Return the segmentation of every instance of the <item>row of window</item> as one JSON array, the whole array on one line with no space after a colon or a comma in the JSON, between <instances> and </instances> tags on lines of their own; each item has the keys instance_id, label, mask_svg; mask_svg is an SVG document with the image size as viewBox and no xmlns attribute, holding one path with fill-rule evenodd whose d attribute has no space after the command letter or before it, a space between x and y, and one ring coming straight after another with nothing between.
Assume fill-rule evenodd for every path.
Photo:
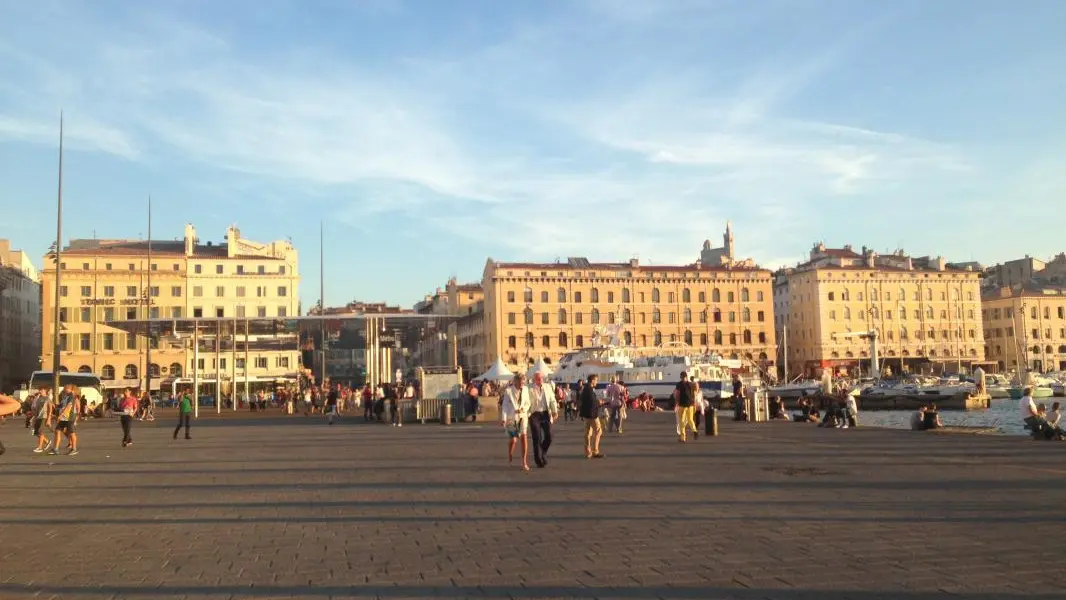
<instances>
[{"instance_id":1,"label":"row of window","mask_svg":"<svg viewBox=\"0 0 1066 600\"><path fill-rule=\"evenodd\" d=\"M146 290L139 292L137 286L125 286L125 297L129 298L146 297L161 297L161 290L160 286L152 286ZM111 298L115 297L116 290L115 286L105 285L101 287L103 298ZM80 286L80 296L84 298L93 298L92 286ZM170 286L170 297L183 297L183 286ZM267 286L255 286L255 297L268 297L268 291ZM204 297L204 286L193 286L192 291L192 297ZM238 298L248 296L246 286L236 286L235 291ZM215 286L215 297L226 297L226 291L225 286ZM288 286L277 286L277 297L287 297ZM60 286L60 297L68 297L68 286Z\"/></svg>"},{"instance_id":2,"label":"row of window","mask_svg":"<svg viewBox=\"0 0 1066 600\"><path fill-rule=\"evenodd\" d=\"M840 301L850 301L850 290L844 289L840 294ZM871 289L869 293L870 301L879 301L879 294L877 289ZM960 301L960 290L952 288L952 301ZM933 290L930 288L926 288L926 301L933 301ZM905 289L900 287L898 298L904 301L907 297ZM912 295L913 301L921 301L921 296L920 291L915 290ZM827 296L829 301L836 301L836 292L829 291ZM967 301L975 301L975 295L972 290L967 293ZM883 295L885 301L891 301L892 297L891 292L886 291ZM940 291L940 301L947 301L947 291ZM857 301L864 301L864 294L860 290L857 294Z\"/></svg>"},{"instance_id":3,"label":"row of window","mask_svg":"<svg viewBox=\"0 0 1066 600\"><path fill-rule=\"evenodd\" d=\"M1057 349L1049 344L1043 347L1038 345L1028 349L1031 354L1059 354L1066 355L1066 345L1059 345ZM989 355L1000 356L1004 355L1003 347L998 344L994 346L987 346L986 351ZM1008 346L1011 354L1016 354L1015 346ZM990 351L994 349L994 353Z\"/></svg>"},{"instance_id":4,"label":"row of window","mask_svg":"<svg viewBox=\"0 0 1066 600\"><path fill-rule=\"evenodd\" d=\"M93 308L88 306L77 309L61 307L59 314L60 323L78 322L87 323L98 322L107 323L122 319L124 314L124 320L138 320L145 310L132 306L117 310L112 307L96 308L98 321L94 321ZM183 307L168 307L165 312L159 307L149 307L147 313L149 318L154 319L163 318L163 313L168 318L179 319L184 317ZM247 307L243 305L239 305L234 308L234 314L227 315L225 307L214 307L214 318L225 318L229 316L235 318L252 318ZM255 318L268 318L268 307L264 306L255 307ZM205 316L205 309L201 307L193 307L191 317L196 318L201 318ZM277 306L276 317L288 317L286 306ZM73 316L77 316L77 321L72 321Z\"/></svg>"},{"instance_id":5,"label":"row of window","mask_svg":"<svg viewBox=\"0 0 1066 600\"><path fill-rule=\"evenodd\" d=\"M707 323L709 319L717 324L723 322L723 312L717 308L712 311L703 310L698 313L699 323ZM569 314L565 309L560 309L557 314L557 324L562 325L568 324ZM681 313L682 323L693 323L693 310L685 308ZM753 313L750 309L745 307L739 314L741 322L751 322ZM601 314L598 309L593 309L589 314L591 324L601 324ZM534 325L534 312L528 308L523 313L525 325ZM662 312L656 308L651 312L651 323L657 324L662 322ZM630 309L622 309L622 322L626 324L634 323ZM574 324L581 325L584 320L584 312L573 312ZM543 312L540 319L541 325L550 325L550 313ZM613 325L616 321L616 312L609 311L606 316L606 322ZM729 323L737 322L738 313L730 310L727 314ZM647 324L648 313L642 312L637 315L640 324ZM677 322L677 312L668 312L668 323L673 324ZM757 322L765 322L765 312L760 310L755 313ZM512 312L508 314L508 325L516 325L516 313Z\"/></svg>"},{"instance_id":6,"label":"row of window","mask_svg":"<svg viewBox=\"0 0 1066 600\"><path fill-rule=\"evenodd\" d=\"M881 317L881 311L876 307L872 307L868 313L863 310L859 310L857 314L857 320L865 320L868 314L870 319L877 320ZM901 305L899 308L899 315L901 320L907 320L908 314L906 307ZM925 319L933 319L936 314L932 307L925 308ZM845 306L842 310L842 315L844 320L851 320L851 309ZM960 320L963 318L963 311L962 307L956 306L955 311L955 319ZM922 320L922 311L918 309L913 309L913 318L916 320ZM946 320L949 318L949 311L943 308L940 312L940 320ZM886 320L893 320L893 310L884 310L883 315ZM966 312L966 318L971 319L975 319L975 311L969 308ZM829 315L830 320L837 320L837 310L830 310Z\"/></svg>"},{"instance_id":7,"label":"row of window","mask_svg":"<svg viewBox=\"0 0 1066 600\"><path fill-rule=\"evenodd\" d=\"M1014 315L1013 308L1007 308L1002 309L998 308L982 310L982 318L987 320L990 313L992 319L996 320L1000 319L1002 313L1002 318L1012 319ZM1055 313L1058 319L1066 319L1066 307L1060 306L1056 308ZM1042 313L1044 319L1052 319L1052 307L1044 306ZM1030 307L1030 318L1035 320L1040 318L1040 312L1037 307Z\"/></svg>"},{"instance_id":8,"label":"row of window","mask_svg":"<svg viewBox=\"0 0 1066 600\"><path fill-rule=\"evenodd\" d=\"M949 346L939 350L932 348L927 351L923 348L918 348L913 352L913 356L924 356L935 357L939 356L950 357L956 356L956 351L960 350L958 356L978 357L977 349L961 350ZM791 354L795 357L802 359L821 359L823 355L819 349L801 348L793 348ZM835 359L841 359L864 358L868 357L868 351L861 350L856 353L849 350L842 354L836 351L830 352L829 357ZM906 348L898 352L890 348L883 352L882 357L892 358L899 357L906 358L912 356L912 352Z\"/></svg>"},{"instance_id":9,"label":"row of window","mask_svg":"<svg viewBox=\"0 0 1066 600\"><path fill-rule=\"evenodd\" d=\"M556 292L556 303L567 303L568 294L565 288L559 287ZM622 288L621 293L621 303L630 303L633 296L628 288ZM534 300L534 293L532 289L526 288L523 293L523 302L531 304ZM590 290L590 303L599 303L601 295L597 287ZM681 302L688 303L692 301L692 291L686 288L681 291ZM659 288L654 288L651 292L651 303L658 303L662 300ZM749 302L751 295L747 287L740 290L740 302ZM721 301L722 293L716 288L711 291L711 302L717 303ZM540 303L548 303L550 299L549 291L540 291ZM697 295L697 303L707 303L707 295L705 291L699 291ZM574 291L573 296L573 303L583 303L582 291ZM512 303L516 302L516 291L507 291L507 302ZM606 293L606 303L615 303L615 294L612 290ZM726 291L726 302L730 303L735 302L735 295L733 291ZM667 293L667 303L676 303L676 293L671 291ZM637 303L644 303L646 297L644 292L636 292ZM763 291L756 291L755 295L756 301L763 301L764 297Z\"/></svg>"},{"instance_id":10,"label":"row of window","mask_svg":"<svg viewBox=\"0 0 1066 600\"><path fill-rule=\"evenodd\" d=\"M123 371L123 379L138 379L140 375L139 365L127 364ZM116 380L116 368L111 365L103 365L99 375L102 380ZM173 363L165 370L167 377L181 377L185 371L180 363ZM254 357L253 362L253 368L262 370L270 368L268 357ZM160 365L154 363L149 366L149 376L155 378L161 378L164 372ZM289 356L275 356L275 368L288 368L290 364ZM208 360L200 357L197 363L197 371L204 371ZM238 370L243 370L245 366L245 358L237 358L234 364ZM223 370L227 369L227 358L218 358L217 363L219 369ZM85 364L78 368L78 373L91 373L93 369ZM211 368L216 369L216 359L210 359ZM60 371L66 371L66 367L61 367Z\"/></svg>"},{"instance_id":11,"label":"row of window","mask_svg":"<svg viewBox=\"0 0 1066 600\"><path fill-rule=\"evenodd\" d=\"M236 265L234 274L240 275L254 273L251 270L246 270L245 265ZM255 269L254 274L263 275L268 274L264 265L258 265ZM203 265L196 263L193 267L195 274L203 274ZM284 275L288 272L285 265L278 265L277 275ZM215 264L215 274L224 274L224 265ZM90 263L84 261L81 265L81 271L90 271ZM110 271L114 270L114 264L105 262L104 271ZM136 271L136 263L127 263L127 271ZM176 272L180 272L180 263L172 263L172 271ZM159 263L151 263L150 268L153 271L158 271ZM64 262L59 266L63 269L67 269L67 263Z\"/></svg>"},{"instance_id":12,"label":"row of window","mask_svg":"<svg viewBox=\"0 0 1066 600\"><path fill-rule=\"evenodd\" d=\"M716 331L712 334L700 333L698 337L700 346L708 346L711 339L716 346L724 345L727 338L729 345L737 345L741 343L748 345L754 343L752 339L757 339L759 344L767 344L767 337L765 332L759 332L755 337L750 330L744 330L741 335L732 332L727 336L721 331ZM557 337L558 348L569 348L569 338L567 332L560 332ZM553 336L545 335L541 337L539 348L550 350ZM695 335L690 331L685 331L681 337L686 345L694 345ZM655 331L651 338L652 344L656 346L663 344L664 337L661 332ZM527 333L524 340L526 348L534 348L535 336L531 333ZM622 333L625 345L632 345L634 341L634 335L629 331ZM508 336L508 348L513 349L517 348L517 336ZM575 335L575 347L584 347L584 336ZM640 346L648 346L649 338L645 333L639 336ZM669 342L678 342L679 336L674 333L669 335Z\"/></svg>"},{"instance_id":13,"label":"row of window","mask_svg":"<svg viewBox=\"0 0 1066 600\"><path fill-rule=\"evenodd\" d=\"M1014 337L1014 327L1008 327L1006 328L991 328L986 331L986 337L993 338ZM1042 331L1034 327L1030 332L1031 338L1036 340L1043 339L1053 339L1052 328L1046 328ZM1058 339L1066 339L1066 328L1060 328L1058 331Z\"/></svg>"},{"instance_id":14,"label":"row of window","mask_svg":"<svg viewBox=\"0 0 1066 600\"><path fill-rule=\"evenodd\" d=\"M802 340L814 340L819 339L811 329L802 329L789 330L789 335ZM964 331L961 327L954 330L943 329L939 330L939 339L963 339ZM916 330L913 337L918 340L935 340L938 336L938 330L931 328L927 330ZM867 344L867 341L856 337L837 338L835 342L845 344ZM903 341L910 339L910 334L906 326L900 326L898 335L899 339ZM896 338L896 331L888 328L884 333L885 340L893 342ZM964 337L971 339L977 339L977 329L967 329Z\"/></svg>"}]
</instances>

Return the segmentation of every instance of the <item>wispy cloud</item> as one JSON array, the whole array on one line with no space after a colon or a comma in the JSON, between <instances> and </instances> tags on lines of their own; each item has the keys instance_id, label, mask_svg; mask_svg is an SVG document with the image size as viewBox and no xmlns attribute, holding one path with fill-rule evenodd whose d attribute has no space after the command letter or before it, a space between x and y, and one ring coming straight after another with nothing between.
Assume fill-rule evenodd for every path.
<instances>
[{"instance_id":1,"label":"wispy cloud","mask_svg":"<svg viewBox=\"0 0 1066 600\"><path fill-rule=\"evenodd\" d=\"M581 5L597 18L520 23L473 49L462 43L401 49L374 64L309 43L285 52L254 47L224 31L173 15L141 14L124 24L78 14L53 34L83 48L68 67L39 47L36 54L9 43L3 56L16 57L26 93L0 105L0 138L54 144L55 130L37 111L40 105L68 103L77 110L69 134L79 145L133 160L150 157L277 185L296 202L313 203L342 222L364 223L402 214L406 228L462 237L488 252L547 259L577 252L609 259L637 254L661 262L693 260L704 237L717 237L727 217L737 224L740 252L782 257L782 240L801 250L819 233L809 226L839 203L875 197L884 187L976 169L967 148L911 135L856 118L842 119L793 108L876 33L878 19L869 19L792 57L786 44L737 66L726 63L740 56L721 49L756 34L728 29L766 19L769 9L744 2L631 2L587 0ZM707 29L687 31L694 20L713 28L724 46L707 51ZM404 10L398 3L380 0L358 9L389 13ZM651 36L665 29L681 32L675 37Z\"/></svg>"}]
</instances>

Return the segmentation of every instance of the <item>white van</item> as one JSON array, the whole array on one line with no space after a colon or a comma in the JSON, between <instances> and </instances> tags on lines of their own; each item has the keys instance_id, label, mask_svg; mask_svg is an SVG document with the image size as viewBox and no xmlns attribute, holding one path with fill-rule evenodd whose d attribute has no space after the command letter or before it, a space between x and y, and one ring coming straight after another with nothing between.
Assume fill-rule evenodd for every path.
<instances>
[{"instance_id":1,"label":"white van","mask_svg":"<svg viewBox=\"0 0 1066 600\"><path fill-rule=\"evenodd\" d=\"M87 411L94 411L104 402L102 392L102 381L97 375L89 373L80 373L60 372L60 386L73 385L78 387L85 401ZM29 387L30 393L42 387L51 389L54 384L54 378L52 372L36 371L31 375Z\"/></svg>"}]
</instances>

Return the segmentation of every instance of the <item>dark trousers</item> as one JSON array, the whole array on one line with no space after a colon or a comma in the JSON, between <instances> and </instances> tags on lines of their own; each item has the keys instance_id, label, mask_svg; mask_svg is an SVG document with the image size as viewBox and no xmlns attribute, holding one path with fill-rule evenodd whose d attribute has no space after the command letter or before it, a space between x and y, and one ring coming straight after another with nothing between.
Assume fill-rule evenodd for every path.
<instances>
[{"instance_id":1,"label":"dark trousers","mask_svg":"<svg viewBox=\"0 0 1066 600\"><path fill-rule=\"evenodd\" d=\"M373 410L374 400L365 400L363 405L364 413L364 420L369 421L373 418Z\"/></svg>"},{"instance_id":2,"label":"dark trousers","mask_svg":"<svg viewBox=\"0 0 1066 600\"><path fill-rule=\"evenodd\" d=\"M120 420L123 433L122 443L125 445L132 442L131 433L132 416L124 414L120 416Z\"/></svg>"},{"instance_id":3,"label":"dark trousers","mask_svg":"<svg viewBox=\"0 0 1066 600\"><path fill-rule=\"evenodd\" d=\"M189 431L191 419L191 414L186 413L184 414L180 414L177 426L174 431L173 436L176 438L183 425L185 429L185 436L188 440L189 436L190 438Z\"/></svg>"},{"instance_id":4,"label":"dark trousers","mask_svg":"<svg viewBox=\"0 0 1066 600\"><path fill-rule=\"evenodd\" d=\"M530 418L529 424L535 463L539 466L543 466L547 464L547 452L552 442L551 421L549 413L545 411L533 413Z\"/></svg>"}]
</instances>

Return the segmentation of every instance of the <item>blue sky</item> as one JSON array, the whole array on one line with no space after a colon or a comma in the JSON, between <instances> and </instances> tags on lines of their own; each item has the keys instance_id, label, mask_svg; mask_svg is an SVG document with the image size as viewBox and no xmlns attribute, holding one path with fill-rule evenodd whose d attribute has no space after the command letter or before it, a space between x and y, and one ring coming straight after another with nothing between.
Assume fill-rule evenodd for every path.
<instances>
[{"instance_id":1,"label":"blue sky","mask_svg":"<svg viewBox=\"0 0 1066 600\"><path fill-rule=\"evenodd\" d=\"M39 258L54 237L57 116L62 107L67 119L64 237L136 237L146 231L145 197L154 197L156 238L176 238L191 221L204 239L220 240L231 222L254 240L292 239L302 253L304 305L318 300L318 223L326 221L327 303L380 299L409 305L453 275L478 280L486 260L550 260L568 256L667 263L692 262L705 238L718 242L727 218L733 221L738 253L772 267L795 263L818 241L992 263L1026 254L1043 257L1061 251L1066 199L1066 2L777 0L573 1L258 0L254 1L0 0L0 234Z\"/></svg>"}]
</instances>

